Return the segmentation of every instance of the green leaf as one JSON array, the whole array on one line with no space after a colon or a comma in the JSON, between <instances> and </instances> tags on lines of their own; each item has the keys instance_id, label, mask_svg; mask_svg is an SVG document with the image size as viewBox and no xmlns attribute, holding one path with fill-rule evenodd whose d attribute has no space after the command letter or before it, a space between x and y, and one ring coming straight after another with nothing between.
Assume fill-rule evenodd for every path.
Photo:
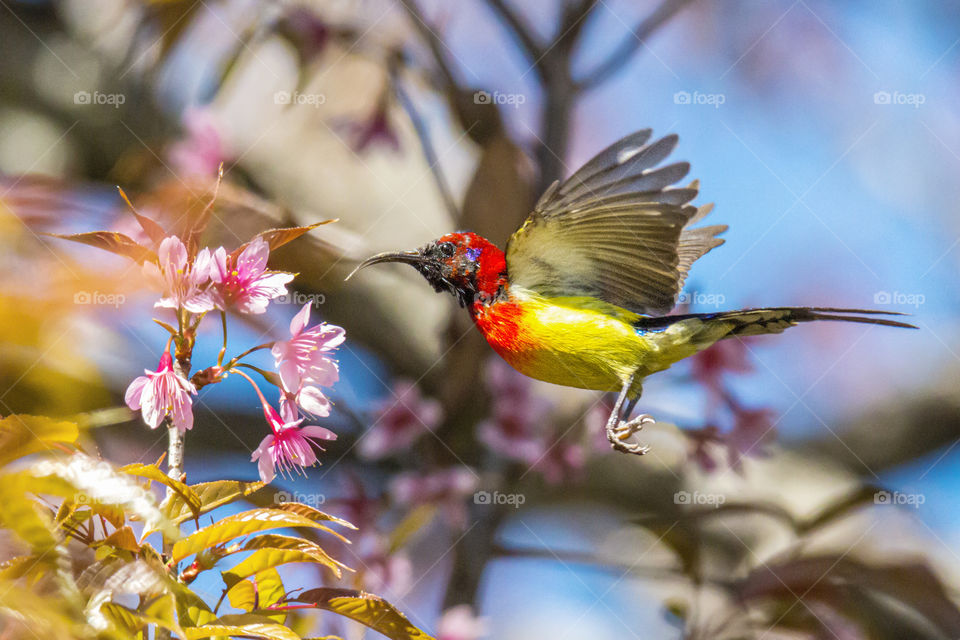
<instances>
[{"instance_id":1,"label":"green leaf","mask_svg":"<svg viewBox=\"0 0 960 640\"><path fill-rule=\"evenodd\" d=\"M74 234L65 234L43 233L41 234L80 243L101 249L133 260L139 264L149 261L157 262L157 255L152 250L139 244L131 238L121 233L106 231L96 231Z\"/></svg>"},{"instance_id":2,"label":"green leaf","mask_svg":"<svg viewBox=\"0 0 960 640\"><path fill-rule=\"evenodd\" d=\"M190 489L199 497L201 504L199 515L206 513L218 507L228 504L252 494L266 485L262 482L250 482L225 480L190 485ZM167 517L175 523L180 524L195 517L187 503L178 494L172 494L160 505Z\"/></svg>"},{"instance_id":3,"label":"green leaf","mask_svg":"<svg viewBox=\"0 0 960 640\"><path fill-rule=\"evenodd\" d=\"M139 463L133 463L120 468L121 472L149 479L163 484L171 489L182 499L183 503L190 511L194 518L199 517L202 504L201 499L194 490L184 483L170 477L156 465L150 465Z\"/></svg>"},{"instance_id":4,"label":"green leaf","mask_svg":"<svg viewBox=\"0 0 960 640\"><path fill-rule=\"evenodd\" d=\"M291 601L309 604L318 608L334 612L361 623L393 640L434 640L430 636L415 626L391 604L382 598L365 592L346 589L326 588L319 588L304 592Z\"/></svg>"},{"instance_id":5,"label":"green leaf","mask_svg":"<svg viewBox=\"0 0 960 640\"><path fill-rule=\"evenodd\" d=\"M214 546L244 535L261 531L285 527L304 527L321 529L336 533L323 525L298 514L270 508L258 508L228 516L196 532L174 544L170 559L175 563L189 556Z\"/></svg>"},{"instance_id":6,"label":"green leaf","mask_svg":"<svg viewBox=\"0 0 960 640\"><path fill-rule=\"evenodd\" d=\"M245 614L226 615L203 626L184 629L186 640L195 640L217 636L240 636L273 640L301 640L300 636L283 625L278 624L268 617L249 613Z\"/></svg>"},{"instance_id":7,"label":"green leaf","mask_svg":"<svg viewBox=\"0 0 960 640\"><path fill-rule=\"evenodd\" d=\"M0 467L14 460L24 456L43 451L52 451L51 443L74 444L79 436L79 429L75 423L56 420L41 416L14 414L0 420Z\"/></svg>"}]
</instances>

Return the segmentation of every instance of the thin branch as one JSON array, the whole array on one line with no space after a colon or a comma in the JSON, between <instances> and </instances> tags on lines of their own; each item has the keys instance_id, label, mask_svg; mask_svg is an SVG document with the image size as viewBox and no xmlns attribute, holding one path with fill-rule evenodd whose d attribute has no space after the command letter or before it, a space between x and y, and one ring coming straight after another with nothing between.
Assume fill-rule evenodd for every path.
<instances>
[{"instance_id":1,"label":"thin branch","mask_svg":"<svg viewBox=\"0 0 960 640\"><path fill-rule=\"evenodd\" d=\"M460 221L460 212L451 190L440 166L440 159L433 146L428 126L415 107L414 103L403 87L399 74L399 64L392 62L389 66L389 70L392 86L398 101L407 114L417 134L424 157L433 176L438 190L446 208L453 221Z\"/></svg>"},{"instance_id":2,"label":"thin branch","mask_svg":"<svg viewBox=\"0 0 960 640\"><path fill-rule=\"evenodd\" d=\"M579 88L584 90L596 87L622 68L649 37L681 10L695 0L665 0L662 4L651 14L639 23L632 31L610 55L577 83Z\"/></svg>"},{"instance_id":3,"label":"thin branch","mask_svg":"<svg viewBox=\"0 0 960 640\"><path fill-rule=\"evenodd\" d=\"M487 0L487 4L496 12L516 37L526 55L534 66L543 57L544 47L537 40L532 30L504 0ZM541 69L537 68L538 74Z\"/></svg>"},{"instance_id":4,"label":"thin branch","mask_svg":"<svg viewBox=\"0 0 960 640\"><path fill-rule=\"evenodd\" d=\"M459 84L448 61L446 53L449 49L435 29L426 22L424 15L414 0L400 0L407 12L411 16L413 24L425 41L437 65L447 89L456 89Z\"/></svg>"}]
</instances>

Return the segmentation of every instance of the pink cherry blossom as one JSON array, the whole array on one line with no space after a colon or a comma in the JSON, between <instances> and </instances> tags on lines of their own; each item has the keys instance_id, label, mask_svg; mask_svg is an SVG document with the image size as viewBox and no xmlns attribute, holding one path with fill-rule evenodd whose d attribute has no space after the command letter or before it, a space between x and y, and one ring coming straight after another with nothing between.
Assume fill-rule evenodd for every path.
<instances>
[{"instance_id":1,"label":"pink cherry blossom","mask_svg":"<svg viewBox=\"0 0 960 640\"><path fill-rule=\"evenodd\" d=\"M191 263L188 258L187 248L177 236L169 236L162 241L158 250L158 263L147 262L144 266L144 272L147 278L163 291L164 297L156 303L155 307L171 308L176 309L182 307L192 313L202 313L214 309L214 303L207 288L209 277L211 258L209 249L203 249Z\"/></svg>"},{"instance_id":2,"label":"pink cherry blossom","mask_svg":"<svg viewBox=\"0 0 960 640\"><path fill-rule=\"evenodd\" d=\"M297 391L292 392L281 389L280 406L280 415L287 422L295 420L299 417L299 410L303 410L307 414L316 417L326 417L330 415L331 403L319 388L307 385L301 385Z\"/></svg>"},{"instance_id":3,"label":"pink cherry blossom","mask_svg":"<svg viewBox=\"0 0 960 640\"><path fill-rule=\"evenodd\" d=\"M443 418L442 408L436 400L423 397L415 384L407 380L401 380L395 384L390 397L380 403L374 410L375 420L373 425L364 435L358 443L358 450L361 456L370 459L378 459L404 450L425 433L434 429Z\"/></svg>"},{"instance_id":4,"label":"pink cherry blossom","mask_svg":"<svg viewBox=\"0 0 960 640\"><path fill-rule=\"evenodd\" d=\"M220 164L226 159L218 125L211 111L206 108L189 108L184 113L182 120L186 134L185 138L170 147L169 152L171 163L180 174L187 175L215 176Z\"/></svg>"},{"instance_id":5,"label":"pink cherry blossom","mask_svg":"<svg viewBox=\"0 0 960 640\"><path fill-rule=\"evenodd\" d=\"M145 371L146 375L136 378L129 386L125 395L125 402L131 410L142 410L143 421L152 428L157 428L166 417L170 416L173 424L182 432L191 429L193 425L192 403L191 394L197 394L194 386L187 380L175 373L171 354L167 350L162 355L156 372Z\"/></svg>"},{"instance_id":6,"label":"pink cherry blossom","mask_svg":"<svg viewBox=\"0 0 960 640\"><path fill-rule=\"evenodd\" d=\"M437 625L437 640L477 640L487 634L487 624L485 619L476 617L470 605L464 604L452 607L444 611Z\"/></svg>"},{"instance_id":7,"label":"pink cherry blossom","mask_svg":"<svg viewBox=\"0 0 960 640\"><path fill-rule=\"evenodd\" d=\"M212 298L217 307L222 309L233 308L242 313L263 314L271 300L287 293L286 284L293 280L294 274L268 271L267 266L270 251L269 244L258 236L245 246L238 256L230 256L222 246L213 253L210 263L209 274L212 283Z\"/></svg>"},{"instance_id":8,"label":"pink cherry blossom","mask_svg":"<svg viewBox=\"0 0 960 640\"><path fill-rule=\"evenodd\" d=\"M475 472L466 467L452 467L447 469L440 470L423 474L415 472L400 474L391 483L391 494L395 502L401 505L432 504L440 508L448 524L459 529L465 528L467 521L467 514L464 499L476 491L479 480Z\"/></svg>"},{"instance_id":9,"label":"pink cherry blossom","mask_svg":"<svg viewBox=\"0 0 960 640\"><path fill-rule=\"evenodd\" d=\"M332 386L339 378L338 363L328 356L345 340L345 331L340 327L323 323L306 328L309 320L312 303L308 302L293 318L290 325L291 339L284 341L277 341L271 350L284 389L288 391L301 390L306 382L321 386ZM315 413L306 406L301 405L308 412ZM323 398L321 404L327 399ZM315 415L327 415L321 413Z\"/></svg>"},{"instance_id":10,"label":"pink cherry blossom","mask_svg":"<svg viewBox=\"0 0 960 640\"><path fill-rule=\"evenodd\" d=\"M326 428L314 425L300 427L304 418L286 422L271 405L262 401L265 416L271 428L272 433L266 436L252 455L251 461L258 461L258 467L261 480L268 483L274 479L277 469L281 475L301 472L299 468L311 466L317 462L313 446L322 449L313 439L331 440L336 439L336 434Z\"/></svg>"}]
</instances>

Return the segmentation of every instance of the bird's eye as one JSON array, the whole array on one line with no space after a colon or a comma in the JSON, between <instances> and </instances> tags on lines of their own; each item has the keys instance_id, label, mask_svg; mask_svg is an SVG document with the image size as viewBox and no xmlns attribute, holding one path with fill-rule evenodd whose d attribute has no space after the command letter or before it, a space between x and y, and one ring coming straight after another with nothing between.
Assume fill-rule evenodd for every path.
<instances>
[{"instance_id":1,"label":"bird's eye","mask_svg":"<svg viewBox=\"0 0 960 640\"><path fill-rule=\"evenodd\" d=\"M443 242L438 245L441 254L445 257L452 257L455 253L455 245L451 242Z\"/></svg>"}]
</instances>

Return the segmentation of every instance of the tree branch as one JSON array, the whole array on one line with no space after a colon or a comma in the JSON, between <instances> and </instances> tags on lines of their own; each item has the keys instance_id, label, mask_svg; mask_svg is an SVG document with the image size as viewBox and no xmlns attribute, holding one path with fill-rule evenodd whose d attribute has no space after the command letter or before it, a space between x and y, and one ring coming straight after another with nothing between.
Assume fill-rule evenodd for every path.
<instances>
[{"instance_id":1,"label":"tree branch","mask_svg":"<svg viewBox=\"0 0 960 640\"><path fill-rule=\"evenodd\" d=\"M522 49L535 69L540 73L540 68L537 63L544 56L544 46L538 42L531 29L509 5L503 0L487 0L487 4L498 14L514 35L520 44Z\"/></svg>"},{"instance_id":2,"label":"tree branch","mask_svg":"<svg viewBox=\"0 0 960 640\"><path fill-rule=\"evenodd\" d=\"M423 13L414 0L399 0L412 19L414 26L420 33L430 50L439 70L447 89L451 90L460 86L447 59L445 51L450 49L435 31L426 21Z\"/></svg>"},{"instance_id":3,"label":"tree branch","mask_svg":"<svg viewBox=\"0 0 960 640\"><path fill-rule=\"evenodd\" d=\"M591 89L601 84L623 67L649 37L681 10L695 0L665 0L662 4L651 14L639 23L629 36L624 39L607 58L576 83L581 90Z\"/></svg>"}]
</instances>

